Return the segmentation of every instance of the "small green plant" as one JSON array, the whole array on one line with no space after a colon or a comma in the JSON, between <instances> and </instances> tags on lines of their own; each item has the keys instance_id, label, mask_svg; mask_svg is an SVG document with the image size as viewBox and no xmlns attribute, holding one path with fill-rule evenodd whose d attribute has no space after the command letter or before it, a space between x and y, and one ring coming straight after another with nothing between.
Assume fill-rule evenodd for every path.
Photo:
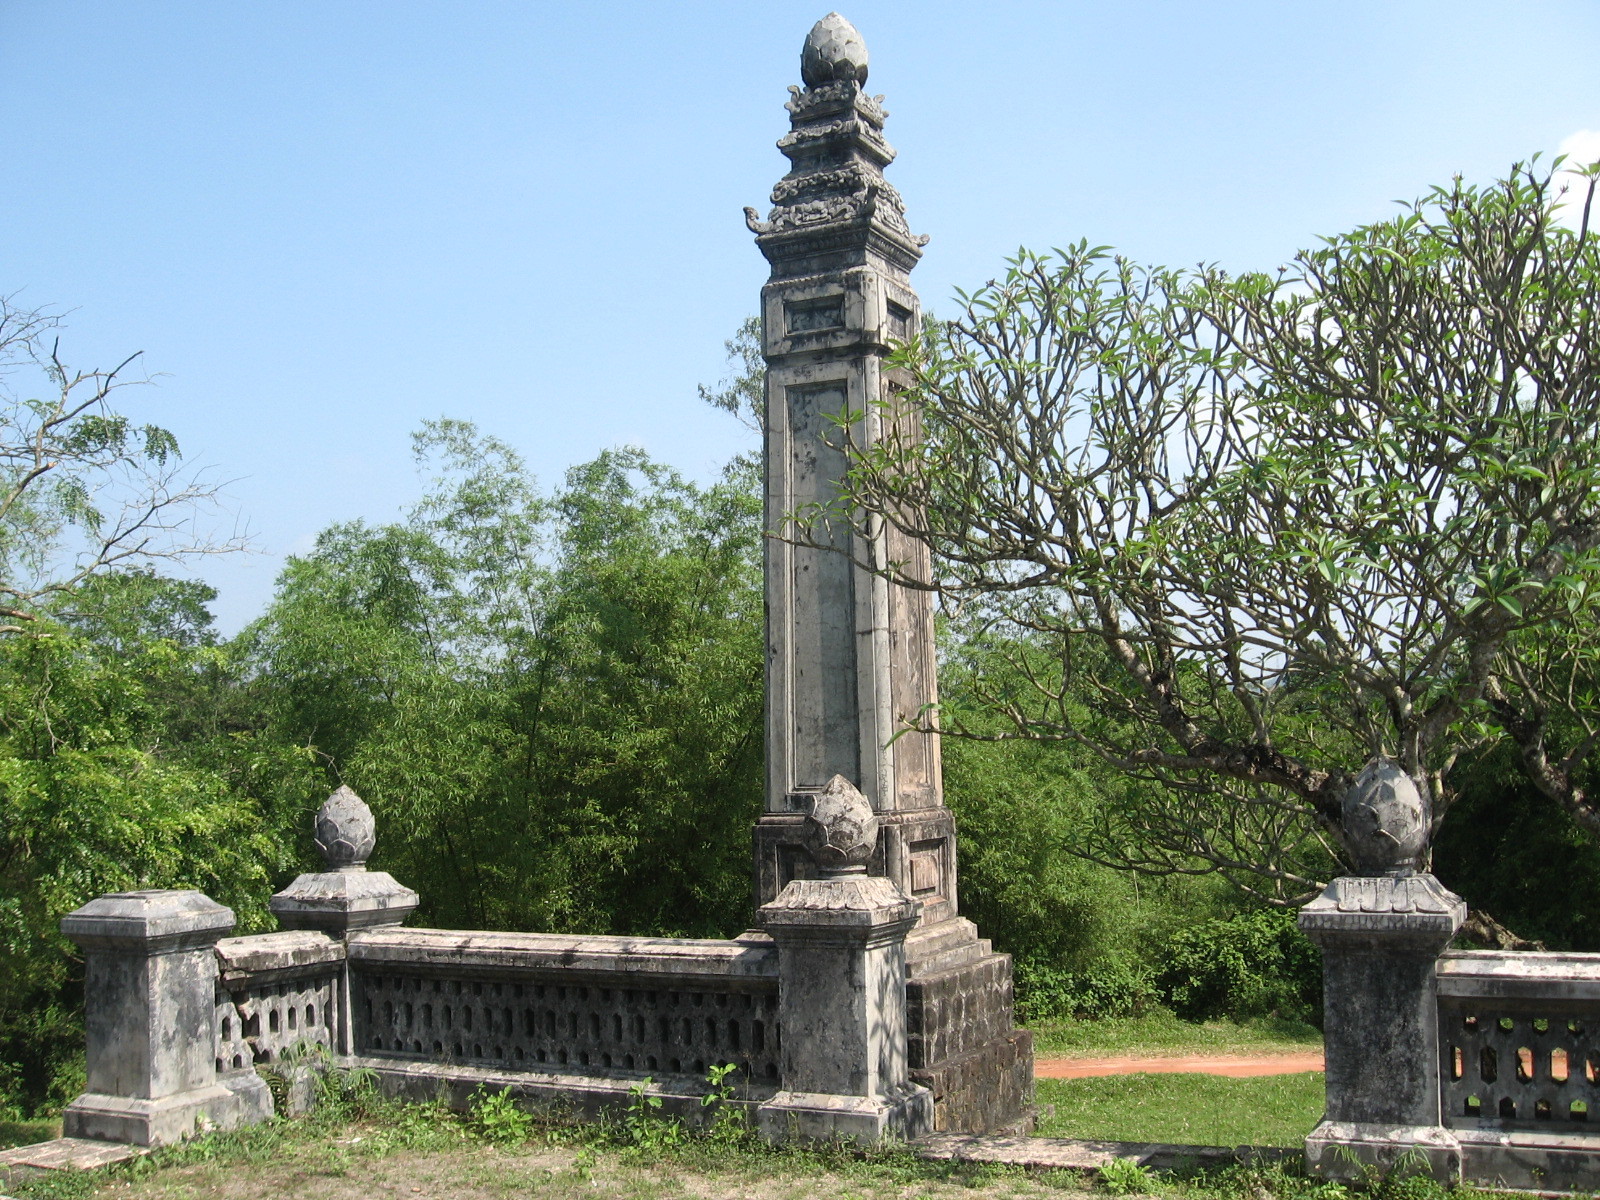
<instances>
[{"instance_id":1,"label":"small green plant","mask_svg":"<svg viewBox=\"0 0 1600 1200\"><path fill-rule=\"evenodd\" d=\"M623 1130L627 1143L636 1149L657 1152L680 1146L684 1141L683 1128L677 1120L660 1117L656 1112L662 1107L662 1098L649 1092L655 1081L648 1076L629 1088Z\"/></svg>"},{"instance_id":2,"label":"small green plant","mask_svg":"<svg viewBox=\"0 0 1600 1200\"><path fill-rule=\"evenodd\" d=\"M1112 1195L1126 1195L1151 1192L1155 1190L1155 1179L1149 1170L1130 1159L1116 1158L1099 1168L1097 1175L1097 1185L1104 1191Z\"/></svg>"},{"instance_id":3,"label":"small green plant","mask_svg":"<svg viewBox=\"0 0 1600 1200\"><path fill-rule=\"evenodd\" d=\"M719 1143L735 1143L744 1139L750 1132L743 1113L734 1103L737 1087L732 1078L738 1070L737 1064L710 1065L706 1078L708 1089L701 1099L702 1107L713 1108L712 1120L705 1133L709 1140Z\"/></svg>"},{"instance_id":4,"label":"small green plant","mask_svg":"<svg viewBox=\"0 0 1600 1200\"><path fill-rule=\"evenodd\" d=\"M533 1132L535 1122L533 1116L518 1105L510 1088L506 1087L496 1091L489 1091L485 1085L480 1085L471 1098L467 1120L468 1129L482 1141L499 1146L517 1145L527 1141Z\"/></svg>"}]
</instances>

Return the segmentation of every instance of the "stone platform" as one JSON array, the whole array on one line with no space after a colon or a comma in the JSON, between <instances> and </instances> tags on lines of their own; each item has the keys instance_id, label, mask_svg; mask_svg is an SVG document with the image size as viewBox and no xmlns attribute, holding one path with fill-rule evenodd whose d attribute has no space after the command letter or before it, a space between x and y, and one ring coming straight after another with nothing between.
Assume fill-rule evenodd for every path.
<instances>
[{"instance_id":1,"label":"stone platform","mask_svg":"<svg viewBox=\"0 0 1600 1200\"><path fill-rule=\"evenodd\" d=\"M1301 1150L1273 1147L1217 1147L1174 1144L1097 1141L1061 1138L936 1133L919 1138L910 1145L918 1157L1016 1166L1030 1169L1094 1171L1119 1160L1156 1170L1178 1170L1225 1165L1236 1162L1298 1160Z\"/></svg>"}]
</instances>

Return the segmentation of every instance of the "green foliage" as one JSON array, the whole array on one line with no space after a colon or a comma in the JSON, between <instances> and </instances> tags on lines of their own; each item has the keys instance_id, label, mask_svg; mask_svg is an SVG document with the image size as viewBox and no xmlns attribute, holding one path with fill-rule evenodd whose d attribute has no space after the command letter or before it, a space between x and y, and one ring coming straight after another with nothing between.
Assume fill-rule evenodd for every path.
<instances>
[{"instance_id":1,"label":"green foliage","mask_svg":"<svg viewBox=\"0 0 1600 1200\"><path fill-rule=\"evenodd\" d=\"M1195 1021L1224 1016L1236 1020L1269 1015L1320 1021L1322 981L1320 955L1295 925L1295 912L1279 910L1246 911L1224 920L1211 920L1177 932L1159 955L1165 965L1157 977L1157 985L1165 1001L1182 1018Z\"/></svg>"},{"instance_id":2,"label":"green foliage","mask_svg":"<svg viewBox=\"0 0 1600 1200\"><path fill-rule=\"evenodd\" d=\"M244 930L262 927L274 872L289 861L285 846L252 797L235 788L231 779L178 744L172 712L216 660L201 625L184 641L137 626L135 609L158 615L181 610L195 595L179 585L165 595L172 603L121 607L116 636L91 637L70 625L38 622L48 635L0 641L0 943L8 968L0 977L0 1093L15 1110L61 1105L81 1087L81 959L58 931L60 917L100 893L151 887L195 887L234 909ZM117 590L120 582L109 576L85 591L103 599ZM161 590L141 575L130 586L144 593Z\"/></svg>"},{"instance_id":3,"label":"green foliage","mask_svg":"<svg viewBox=\"0 0 1600 1200\"><path fill-rule=\"evenodd\" d=\"M1509 750L1505 748L1458 764L1450 780L1459 795L1451 816L1433 845L1433 871L1447 887L1461 895L1473 910L1487 912L1521 936L1542 941L1552 950L1600 951L1600 891L1589 882L1600 879L1600 845L1559 804L1533 787Z\"/></svg>"},{"instance_id":4,"label":"green foliage","mask_svg":"<svg viewBox=\"0 0 1600 1200\"><path fill-rule=\"evenodd\" d=\"M1097 1170L1096 1182L1101 1190L1112 1195L1148 1194L1156 1190L1156 1179L1149 1170L1130 1159L1118 1159L1111 1161Z\"/></svg>"},{"instance_id":5,"label":"green foliage","mask_svg":"<svg viewBox=\"0 0 1600 1200\"><path fill-rule=\"evenodd\" d=\"M627 1144L640 1151L658 1153L681 1146L686 1140L685 1130L679 1120L663 1117L658 1111L662 1106L662 1099L649 1091L654 1082L648 1075L640 1082L630 1086L622 1124L622 1131Z\"/></svg>"},{"instance_id":6,"label":"green foliage","mask_svg":"<svg viewBox=\"0 0 1600 1200\"><path fill-rule=\"evenodd\" d=\"M520 1107L509 1086L493 1092L484 1085L480 1085L470 1100L467 1123L469 1129L482 1140L498 1146L510 1146L522 1144L530 1138L535 1128L535 1117Z\"/></svg>"},{"instance_id":7,"label":"green foliage","mask_svg":"<svg viewBox=\"0 0 1600 1200\"><path fill-rule=\"evenodd\" d=\"M428 920L445 926L704 935L731 933L748 919L748 835L761 795L761 674L760 507L751 471L739 468L711 488L698 488L634 451L609 452L569 473L564 489L541 497L513 451L462 422L436 422L417 436L419 462L438 468L433 487L404 523L384 527L340 526L325 532L312 555L290 561L273 608L251 633L255 670L264 682L279 741L312 747L327 767L326 783L350 783L376 810L383 865L420 891ZM641 867L651 872L651 887L636 886Z\"/></svg>"},{"instance_id":8,"label":"green foliage","mask_svg":"<svg viewBox=\"0 0 1600 1200\"><path fill-rule=\"evenodd\" d=\"M1101 861L1161 875L1211 868L1275 904L1296 904L1315 894L1340 865L1340 803L1350 779L1372 757L1394 758L1441 817L1453 799L1445 781L1457 757L1499 737L1516 742L1531 779L1595 834L1600 813L1572 773L1600 737L1593 678L1600 581L1600 241L1559 226L1551 170L1520 165L1490 187L1452 181L1384 220L1324 239L1273 274L1145 267L1085 242L1045 255L1021 252L949 320L895 355L908 389L879 401L885 421L913 404L926 438L902 421L871 446L854 445L838 497L796 516L804 529L890 522L928 549L932 575L909 553L884 569L936 587L1010 642L1015 677L980 695L1013 736L1077 743L1142 784L1121 794L1080 849Z\"/></svg>"},{"instance_id":9,"label":"green foliage","mask_svg":"<svg viewBox=\"0 0 1600 1200\"><path fill-rule=\"evenodd\" d=\"M1042 1115L1037 1131L1038 1136L1216 1146L1249 1145L1299 1147L1320 1119L1327 1101L1321 1072L1239 1078L1192 1074L1140 1074L1068 1079L1039 1079L1035 1098Z\"/></svg>"}]
</instances>

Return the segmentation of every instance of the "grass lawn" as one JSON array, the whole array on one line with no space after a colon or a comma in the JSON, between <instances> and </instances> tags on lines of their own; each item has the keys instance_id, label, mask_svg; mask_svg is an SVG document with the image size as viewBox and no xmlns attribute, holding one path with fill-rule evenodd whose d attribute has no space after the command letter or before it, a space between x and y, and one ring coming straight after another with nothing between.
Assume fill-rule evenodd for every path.
<instances>
[{"instance_id":1,"label":"grass lawn","mask_svg":"<svg viewBox=\"0 0 1600 1200\"><path fill-rule=\"evenodd\" d=\"M44 1120L14 1121L0 1120L0 1149L33 1144L51 1139L60 1135L62 1125L58 1119Z\"/></svg>"},{"instance_id":2,"label":"grass lawn","mask_svg":"<svg viewBox=\"0 0 1600 1200\"><path fill-rule=\"evenodd\" d=\"M1316 1050L1322 1046L1321 1032L1312 1025L1268 1017L1237 1024L1229 1021L1194 1023L1181 1020L1168 1011L1160 1010L1135 1018L1040 1022L1030 1026L1035 1038L1035 1054L1040 1057L1106 1057L1130 1055L1192 1054L1243 1054Z\"/></svg>"},{"instance_id":3,"label":"grass lawn","mask_svg":"<svg viewBox=\"0 0 1600 1200\"><path fill-rule=\"evenodd\" d=\"M1219 1146L1253 1145L1298 1147L1320 1119L1324 1109L1324 1078L1321 1072L1234 1079L1196 1074L1152 1074L1037 1081L1038 1135L1103 1140L1160 1142Z\"/></svg>"}]
</instances>

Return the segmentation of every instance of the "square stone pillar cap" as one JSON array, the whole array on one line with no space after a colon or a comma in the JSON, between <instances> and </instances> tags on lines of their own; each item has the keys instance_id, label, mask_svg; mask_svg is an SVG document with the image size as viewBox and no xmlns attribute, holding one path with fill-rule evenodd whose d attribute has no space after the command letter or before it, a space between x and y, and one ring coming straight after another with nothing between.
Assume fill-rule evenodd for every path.
<instances>
[{"instance_id":1,"label":"square stone pillar cap","mask_svg":"<svg viewBox=\"0 0 1600 1200\"><path fill-rule=\"evenodd\" d=\"M269 907L285 929L311 929L337 933L378 926L401 924L418 907L419 897L415 891L399 883L387 872L369 871L362 867L348 867L341 870L303 874L269 900Z\"/></svg>"},{"instance_id":2,"label":"square stone pillar cap","mask_svg":"<svg viewBox=\"0 0 1600 1200\"><path fill-rule=\"evenodd\" d=\"M890 879L859 873L816 879L792 880L775 899L757 910L762 927L777 940L810 935L841 935L852 940L865 937L875 940L908 931L920 915L921 902L907 897Z\"/></svg>"},{"instance_id":3,"label":"square stone pillar cap","mask_svg":"<svg viewBox=\"0 0 1600 1200\"><path fill-rule=\"evenodd\" d=\"M1310 936L1350 934L1364 935L1383 934L1441 937L1447 941L1466 919L1466 903L1428 873L1397 876L1345 876L1334 879L1320 895L1301 909L1297 925Z\"/></svg>"},{"instance_id":4,"label":"square stone pillar cap","mask_svg":"<svg viewBox=\"0 0 1600 1200\"><path fill-rule=\"evenodd\" d=\"M150 890L102 895L61 919L62 934L84 948L111 948L152 953L212 945L235 926L234 912L195 890Z\"/></svg>"}]
</instances>

